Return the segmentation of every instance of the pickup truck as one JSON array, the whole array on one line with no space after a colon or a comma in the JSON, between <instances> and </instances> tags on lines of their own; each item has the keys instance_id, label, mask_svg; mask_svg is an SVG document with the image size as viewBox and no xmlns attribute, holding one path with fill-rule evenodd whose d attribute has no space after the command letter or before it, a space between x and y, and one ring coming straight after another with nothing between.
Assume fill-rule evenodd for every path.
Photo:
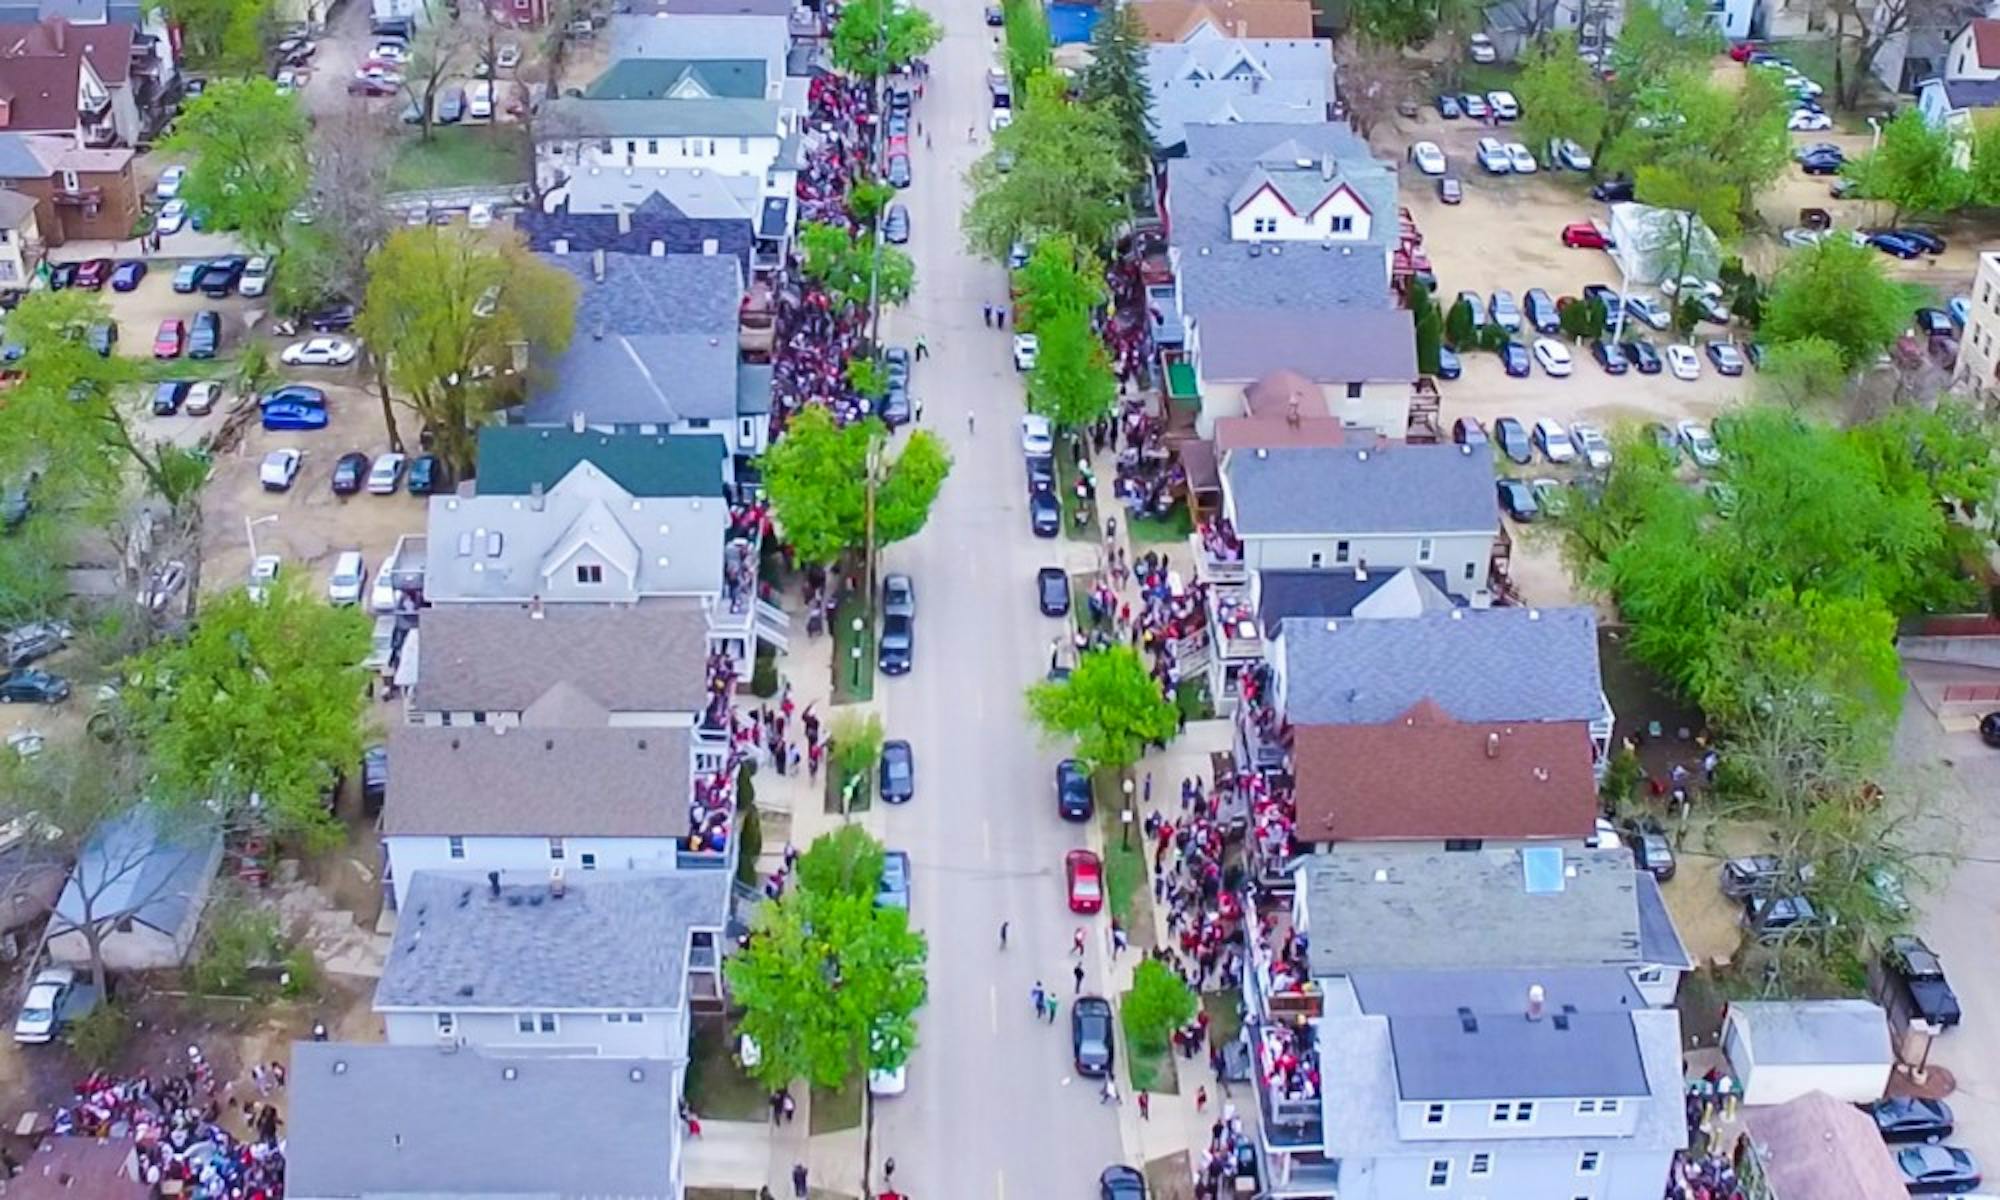
<instances>
[{"instance_id":1,"label":"pickup truck","mask_svg":"<svg viewBox=\"0 0 2000 1200\"><path fill-rule=\"evenodd\" d=\"M1885 956L1885 967L1909 992L1914 1010L1928 1023L1944 1028L1956 1027L1962 1016L1960 1004L1944 973L1941 961L1921 939L1911 936L1899 936L1890 939Z\"/></svg>"}]
</instances>

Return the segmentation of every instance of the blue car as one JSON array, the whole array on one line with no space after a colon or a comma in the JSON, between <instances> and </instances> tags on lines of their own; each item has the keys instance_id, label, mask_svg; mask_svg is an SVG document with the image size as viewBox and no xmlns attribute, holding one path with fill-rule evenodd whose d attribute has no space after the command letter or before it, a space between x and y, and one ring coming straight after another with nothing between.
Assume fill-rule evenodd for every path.
<instances>
[{"instance_id":1,"label":"blue car","mask_svg":"<svg viewBox=\"0 0 2000 1200\"><path fill-rule=\"evenodd\" d=\"M264 429L272 431L308 431L326 428L329 419L327 411L324 407L289 401L267 402L262 407L262 424Z\"/></svg>"},{"instance_id":2,"label":"blue car","mask_svg":"<svg viewBox=\"0 0 2000 1200\"><path fill-rule=\"evenodd\" d=\"M1958 327L1962 329L1969 319L1970 305L1969 297L1963 296L1958 296L1950 299L1947 305L1947 310L1951 320Z\"/></svg>"},{"instance_id":3,"label":"blue car","mask_svg":"<svg viewBox=\"0 0 2000 1200\"><path fill-rule=\"evenodd\" d=\"M1866 237L1866 244L1886 253L1904 260L1914 259L1923 253L1918 245L1899 234L1884 231L1871 234Z\"/></svg>"},{"instance_id":4,"label":"blue car","mask_svg":"<svg viewBox=\"0 0 2000 1200\"><path fill-rule=\"evenodd\" d=\"M1507 375L1514 377L1528 377L1531 372L1531 362L1528 350L1519 343L1510 340L1501 344L1498 351Z\"/></svg>"},{"instance_id":5,"label":"blue car","mask_svg":"<svg viewBox=\"0 0 2000 1200\"><path fill-rule=\"evenodd\" d=\"M326 405L326 396L322 390L312 386L292 384L280 387L266 394L259 403L266 407L276 404L293 404L324 409Z\"/></svg>"},{"instance_id":6,"label":"blue car","mask_svg":"<svg viewBox=\"0 0 2000 1200\"><path fill-rule=\"evenodd\" d=\"M148 264L142 261L128 260L118 264L112 274L110 280L113 290L117 292L129 292L135 290L148 271Z\"/></svg>"},{"instance_id":7,"label":"blue car","mask_svg":"<svg viewBox=\"0 0 2000 1200\"><path fill-rule=\"evenodd\" d=\"M1458 356L1451 348L1440 345L1438 355L1438 374L1441 379L1454 380L1460 378L1462 371L1462 366Z\"/></svg>"}]
</instances>

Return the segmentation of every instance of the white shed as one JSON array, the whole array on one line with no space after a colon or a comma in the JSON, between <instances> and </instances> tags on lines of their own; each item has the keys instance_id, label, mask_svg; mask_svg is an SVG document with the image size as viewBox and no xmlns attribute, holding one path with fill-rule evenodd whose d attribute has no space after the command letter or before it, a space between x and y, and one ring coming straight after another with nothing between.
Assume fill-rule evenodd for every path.
<instances>
[{"instance_id":1,"label":"white shed","mask_svg":"<svg viewBox=\"0 0 2000 1200\"><path fill-rule=\"evenodd\" d=\"M1894 1061L1886 1013L1872 1001L1838 1000L1733 1002L1723 1018L1722 1045L1748 1106L1782 1104L1820 1090L1842 1101L1862 1104L1883 1096Z\"/></svg>"}]
</instances>

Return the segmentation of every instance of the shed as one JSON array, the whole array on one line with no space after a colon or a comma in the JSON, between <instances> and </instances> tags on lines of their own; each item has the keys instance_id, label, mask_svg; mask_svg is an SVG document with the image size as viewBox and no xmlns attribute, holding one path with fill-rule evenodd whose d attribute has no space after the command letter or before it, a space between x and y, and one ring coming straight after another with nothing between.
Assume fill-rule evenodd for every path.
<instances>
[{"instance_id":1,"label":"shed","mask_svg":"<svg viewBox=\"0 0 2000 1200\"><path fill-rule=\"evenodd\" d=\"M1751 1111L1744 1118L1748 1152L1744 1160L1744 1175L1761 1177L1764 1193L1772 1200L1902 1200L1907 1194L1898 1169L1873 1120L1860 1110L1819 1090L1784 1103Z\"/></svg>"},{"instance_id":2,"label":"shed","mask_svg":"<svg viewBox=\"0 0 2000 1200\"><path fill-rule=\"evenodd\" d=\"M1720 264L1720 245L1714 234L1698 216L1681 211L1628 202L1611 205L1609 230L1613 245L1609 251L1630 285L1651 285L1679 272L1712 279Z\"/></svg>"},{"instance_id":3,"label":"shed","mask_svg":"<svg viewBox=\"0 0 2000 1200\"><path fill-rule=\"evenodd\" d=\"M1742 1088L1745 1105L1778 1105L1818 1090L1847 1103L1866 1103L1882 1097L1895 1061L1885 1012L1867 999L1834 1000L1737 1002L1730 1005L1723 1022L1722 1047Z\"/></svg>"},{"instance_id":4,"label":"shed","mask_svg":"<svg viewBox=\"0 0 2000 1200\"><path fill-rule=\"evenodd\" d=\"M190 952L223 850L222 834L211 827L182 828L170 825L150 808L142 807L99 828L82 848L49 925L48 952L55 961L82 966L90 964L90 949L81 931L88 923L112 926L101 942L106 966L113 970L152 970L179 966Z\"/></svg>"}]
</instances>

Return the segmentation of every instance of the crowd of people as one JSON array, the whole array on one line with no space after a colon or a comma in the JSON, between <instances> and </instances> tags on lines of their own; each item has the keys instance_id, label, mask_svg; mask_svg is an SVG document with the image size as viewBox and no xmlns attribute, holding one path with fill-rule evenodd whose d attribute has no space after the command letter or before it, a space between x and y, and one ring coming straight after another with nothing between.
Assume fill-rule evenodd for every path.
<instances>
[{"instance_id":1,"label":"crowd of people","mask_svg":"<svg viewBox=\"0 0 2000 1200\"><path fill-rule=\"evenodd\" d=\"M1234 871L1227 863L1233 838L1221 815L1223 797L1197 777L1181 780L1178 813L1158 807L1149 812L1142 826L1152 844L1154 898L1166 911L1167 942L1153 952L1196 992L1207 990L1212 979L1217 990L1232 991L1240 980L1243 964L1241 937L1244 915L1239 897L1232 887ZM1207 1013L1201 1012L1185 1037L1175 1039L1183 1054L1191 1058L1207 1044Z\"/></svg>"},{"instance_id":2,"label":"crowd of people","mask_svg":"<svg viewBox=\"0 0 2000 1200\"><path fill-rule=\"evenodd\" d=\"M1128 619L1130 640L1150 661L1155 677L1166 687L1178 683L1177 652L1183 640L1207 635L1206 584L1186 582L1164 554L1148 551L1132 563L1132 579L1138 594L1138 604Z\"/></svg>"},{"instance_id":3,"label":"crowd of people","mask_svg":"<svg viewBox=\"0 0 2000 1200\"><path fill-rule=\"evenodd\" d=\"M1725 1127L1736 1118L1741 1093L1734 1080L1719 1069L1712 1069L1687 1086L1684 1103L1690 1148L1675 1155L1665 1191L1665 1200L1745 1200L1734 1158L1734 1147Z\"/></svg>"},{"instance_id":4,"label":"crowd of people","mask_svg":"<svg viewBox=\"0 0 2000 1200\"><path fill-rule=\"evenodd\" d=\"M140 1181L159 1191L175 1190L195 1200L283 1200L285 1165L277 1107L265 1098L269 1091L284 1088L285 1070L282 1064L259 1065L253 1075L257 1098L234 1099L232 1083L219 1081L198 1046L189 1046L187 1066L178 1073L124 1077L95 1072L77 1083L71 1101L55 1111L51 1136L131 1140ZM244 1131L239 1136L224 1125L241 1113Z\"/></svg>"},{"instance_id":5,"label":"crowd of people","mask_svg":"<svg viewBox=\"0 0 2000 1200\"><path fill-rule=\"evenodd\" d=\"M1118 422L1119 442L1114 490L1129 517L1163 517L1171 513L1185 491L1186 471L1165 444L1166 418L1148 414L1145 394L1136 394L1122 400Z\"/></svg>"}]
</instances>

